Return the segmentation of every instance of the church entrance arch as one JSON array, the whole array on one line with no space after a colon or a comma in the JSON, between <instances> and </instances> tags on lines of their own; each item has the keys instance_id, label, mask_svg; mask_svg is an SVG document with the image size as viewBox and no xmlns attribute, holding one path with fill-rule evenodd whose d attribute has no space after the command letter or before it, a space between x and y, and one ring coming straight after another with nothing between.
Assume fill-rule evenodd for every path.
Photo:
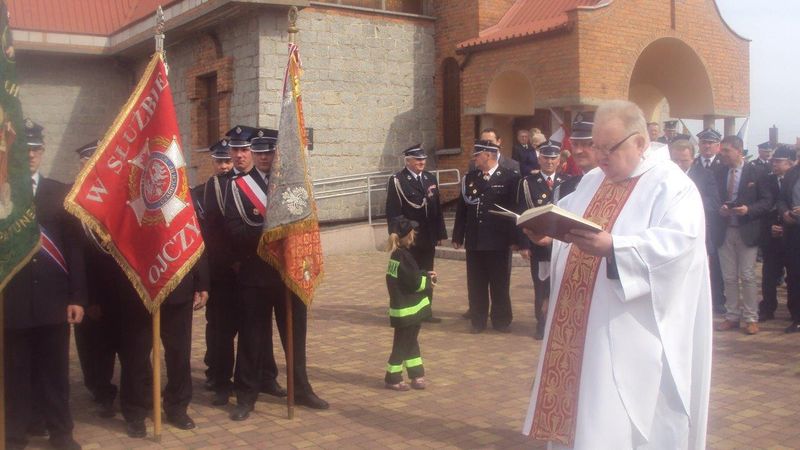
<instances>
[{"instance_id":1,"label":"church entrance arch","mask_svg":"<svg viewBox=\"0 0 800 450\"><path fill-rule=\"evenodd\" d=\"M691 47L679 39L669 37L656 40L649 44L638 57L631 75L629 87L629 99L640 106L649 120L657 119L662 103L666 99L671 117L701 119L714 114L714 101L710 78L703 62Z\"/></svg>"}]
</instances>

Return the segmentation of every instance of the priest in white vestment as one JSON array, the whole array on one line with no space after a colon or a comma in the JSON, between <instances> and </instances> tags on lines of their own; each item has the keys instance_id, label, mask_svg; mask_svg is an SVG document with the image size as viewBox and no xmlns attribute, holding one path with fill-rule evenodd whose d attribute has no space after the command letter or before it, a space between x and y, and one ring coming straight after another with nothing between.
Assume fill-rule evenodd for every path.
<instances>
[{"instance_id":1,"label":"priest in white vestment","mask_svg":"<svg viewBox=\"0 0 800 450\"><path fill-rule=\"evenodd\" d=\"M551 262L551 295L544 341L523 432L532 438L547 441L550 448L604 449L703 449L705 442L710 381L712 320L703 206L695 185L670 159L667 146L649 141L645 120L639 107L627 101L610 101L597 108L592 136L599 166L584 176L575 192L559 201L559 206L601 225L605 231L597 233L576 230L567 236L568 242L554 241ZM533 236L543 243L549 238Z\"/></svg>"}]
</instances>

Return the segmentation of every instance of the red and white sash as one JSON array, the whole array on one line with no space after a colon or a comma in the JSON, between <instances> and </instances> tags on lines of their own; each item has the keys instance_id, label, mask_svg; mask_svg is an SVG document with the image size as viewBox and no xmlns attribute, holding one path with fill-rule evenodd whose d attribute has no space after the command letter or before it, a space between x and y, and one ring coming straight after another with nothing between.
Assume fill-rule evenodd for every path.
<instances>
[{"instance_id":1,"label":"red and white sash","mask_svg":"<svg viewBox=\"0 0 800 450\"><path fill-rule=\"evenodd\" d=\"M248 175L249 176L242 176L235 179L237 186L257 209L262 216L264 216L266 212L267 195L257 183L252 176Z\"/></svg>"},{"instance_id":2,"label":"red and white sash","mask_svg":"<svg viewBox=\"0 0 800 450\"><path fill-rule=\"evenodd\" d=\"M41 251L47 255L62 269L65 274L69 274L65 258L62 253L52 239L48 235L45 229L40 226L40 233Z\"/></svg>"}]
</instances>

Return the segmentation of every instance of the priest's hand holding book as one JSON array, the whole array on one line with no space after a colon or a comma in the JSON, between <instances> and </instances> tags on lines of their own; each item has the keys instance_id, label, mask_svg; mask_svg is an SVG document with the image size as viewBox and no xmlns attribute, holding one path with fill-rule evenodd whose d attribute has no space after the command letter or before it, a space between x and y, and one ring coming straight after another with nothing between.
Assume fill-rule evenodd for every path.
<instances>
[{"instance_id":1,"label":"priest's hand holding book","mask_svg":"<svg viewBox=\"0 0 800 450\"><path fill-rule=\"evenodd\" d=\"M529 209L521 214L517 214L496 204L497 209L489 212L505 216L515 220L517 225L534 244L542 246L549 245L555 239L574 244L584 252L597 256L611 256L613 248L611 235L603 230L600 226L584 218L563 209L553 204Z\"/></svg>"}]
</instances>

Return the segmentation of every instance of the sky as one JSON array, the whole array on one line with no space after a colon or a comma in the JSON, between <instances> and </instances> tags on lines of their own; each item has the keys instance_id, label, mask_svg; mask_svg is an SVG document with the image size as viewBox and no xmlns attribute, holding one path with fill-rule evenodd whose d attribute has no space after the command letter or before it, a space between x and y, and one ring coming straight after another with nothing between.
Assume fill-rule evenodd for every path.
<instances>
[{"instance_id":1,"label":"sky","mask_svg":"<svg viewBox=\"0 0 800 450\"><path fill-rule=\"evenodd\" d=\"M755 149L757 144L768 140L769 127L775 125L779 128L779 142L793 144L800 135L800 25L800 0L716 0L723 18L738 34L750 40L750 115L749 134L746 148ZM737 131L743 122L740 118L737 122ZM716 129L723 129L720 120ZM689 126L693 128L700 128L702 124Z\"/></svg>"}]
</instances>

